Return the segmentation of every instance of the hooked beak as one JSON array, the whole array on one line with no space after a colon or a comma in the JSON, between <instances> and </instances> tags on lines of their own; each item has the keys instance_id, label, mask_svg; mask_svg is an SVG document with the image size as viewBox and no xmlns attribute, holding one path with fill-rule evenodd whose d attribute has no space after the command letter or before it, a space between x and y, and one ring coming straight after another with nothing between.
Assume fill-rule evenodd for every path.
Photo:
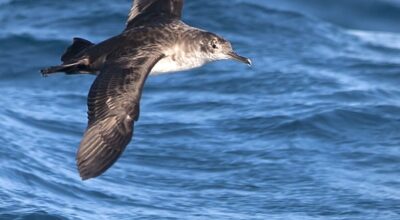
<instances>
[{"instance_id":1,"label":"hooked beak","mask_svg":"<svg viewBox=\"0 0 400 220\"><path fill-rule=\"evenodd\" d=\"M231 59L247 64L249 66L253 65L252 64L252 61L248 58L241 56L236 53L232 51L233 52L229 52L228 55Z\"/></svg>"}]
</instances>

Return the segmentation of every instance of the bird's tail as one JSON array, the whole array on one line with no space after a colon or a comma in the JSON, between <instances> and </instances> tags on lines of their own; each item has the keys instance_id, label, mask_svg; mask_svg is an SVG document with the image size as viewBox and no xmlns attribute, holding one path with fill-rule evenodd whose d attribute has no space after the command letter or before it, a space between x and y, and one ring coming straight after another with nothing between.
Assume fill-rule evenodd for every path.
<instances>
[{"instance_id":1,"label":"bird's tail","mask_svg":"<svg viewBox=\"0 0 400 220\"><path fill-rule=\"evenodd\" d=\"M67 48L66 52L62 55L61 60L65 63L67 63L72 60L79 57L82 53L84 51L95 44L87 40L80 38L74 38L73 41L72 45Z\"/></svg>"},{"instance_id":2,"label":"bird's tail","mask_svg":"<svg viewBox=\"0 0 400 220\"><path fill-rule=\"evenodd\" d=\"M47 76L50 74L60 72L64 72L68 74L74 73L75 72L80 71L81 68L79 67L84 67L79 63L81 62L76 62L78 63L66 64L65 66L65 64L57 66L53 66L42 69L39 71L41 72L43 76Z\"/></svg>"},{"instance_id":3,"label":"bird's tail","mask_svg":"<svg viewBox=\"0 0 400 220\"><path fill-rule=\"evenodd\" d=\"M41 72L44 76L48 75L52 73L61 72L69 73L74 72L81 70L80 68L84 68L85 66L79 58L86 50L94 45L93 43L87 40L80 38L74 38L73 41L72 45L67 48L66 52L62 55L61 60L64 63L61 65L48 67L41 70Z\"/></svg>"}]
</instances>

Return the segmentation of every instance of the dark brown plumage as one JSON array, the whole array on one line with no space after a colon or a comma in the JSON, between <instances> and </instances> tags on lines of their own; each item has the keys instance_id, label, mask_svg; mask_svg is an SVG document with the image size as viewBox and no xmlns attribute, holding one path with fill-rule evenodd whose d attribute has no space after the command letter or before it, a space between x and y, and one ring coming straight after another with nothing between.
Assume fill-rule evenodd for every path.
<instances>
[{"instance_id":1,"label":"dark brown plumage","mask_svg":"<svg viewBox=\"0 0 400 220\"><path fill-rule=\"evenodd\" d=\"M150 73L159 73L185 70L198 67L210 61L225 59L234 59L250 64L250 60L234 53L230 43L217 35L188 26L180 20L184 0L135 0L129 16L126 28L122 33L98 44L94 44L84 39L75 38L72 44L61 58L63 64L41 70L43 75L48 75L57 72L64 72L68 74L94 74L98 75L91 87L88 96L88 127L80 144L76 159L80 175L83 180L99 176L115 163L132 139L134 122L139 119L141 93L146 79Z\"/></svg>"},{"instance_id":2,"label":"dark brown plumage","mask_svg":"<svg viewBox=\"0 0 400 220\"><path fill-rule=\"evenodd\" d=\"M151 69L160 58L164 55L156 53L142 53L141 56L135 56L136 51L131 51L129 55L135 57L133 60L128 57L118 56L104 66L91 87L88 97L88 128L80 145L77 157L78 168L82 179L86 179L100 175L106 170L116 161L132 138L133 130L133 123L139 119L140 100L144 83Z\"/></svg>"}]
</instances>

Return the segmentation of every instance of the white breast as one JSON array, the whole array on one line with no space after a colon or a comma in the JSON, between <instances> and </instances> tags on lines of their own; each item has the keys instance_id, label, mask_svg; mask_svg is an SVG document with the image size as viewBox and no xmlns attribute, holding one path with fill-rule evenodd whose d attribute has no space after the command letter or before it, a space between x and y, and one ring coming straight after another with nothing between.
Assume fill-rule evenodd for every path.
<instances>
[{"instance_id":1,"label":"white breast","mask_svg":"<svg viewBox=\"0 0 400 220\"><path fill-rule=\"evenodd\" d=\"M206 60L199 55L201 54L191 53L183 53L178 46L176 46L165 53L167 56L159 61L153 68L150 74L153 75L167 73L172 72L176 72L188 70L199 67L205 64Z\"/></svg>"}]
</instances>

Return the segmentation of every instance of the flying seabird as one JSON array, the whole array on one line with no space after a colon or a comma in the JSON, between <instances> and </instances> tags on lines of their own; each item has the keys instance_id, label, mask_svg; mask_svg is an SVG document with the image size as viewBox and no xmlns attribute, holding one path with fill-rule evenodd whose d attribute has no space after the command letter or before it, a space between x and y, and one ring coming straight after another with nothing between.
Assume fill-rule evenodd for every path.
<instances>
[{"instance_id":1,"label":"flying seabird","mask_svg":"<svg viewBox=\"0 0 400 220\"><path fill-rule=\"evenodd\" d=\"M97 44L81 38L74 38L73 43L61 57L62 64L40 70L44 76L58 72L63 72L67 74L97 74L96 78L90 89L88 96L88 126L79 147L76 159L79 172L83 181L100 175L116 162L131 140L133 133L133 124L139 117L141 95L145 81L149 74L183 71L199 67L209 62L227 59L232 59L251 65L250 59L240 56L233 50L230 42L213 33L189 26L180 20L184 0L135 0L128 17L125 30L120 34Z\"/></svg>"}]
</instances>

